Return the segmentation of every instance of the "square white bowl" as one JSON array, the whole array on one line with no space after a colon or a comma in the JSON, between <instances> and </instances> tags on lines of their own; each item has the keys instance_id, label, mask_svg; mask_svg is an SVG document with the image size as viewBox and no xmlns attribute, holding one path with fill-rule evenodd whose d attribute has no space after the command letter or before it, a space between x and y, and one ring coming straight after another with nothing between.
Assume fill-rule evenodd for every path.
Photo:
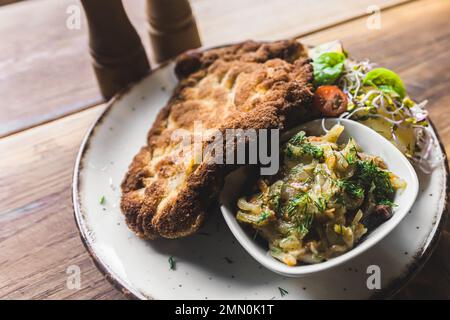
<instances>
[{"instance_id":1,"label":"square white bowl","mask_svg":"<svg viewBox=\"0 0 450 320\"><path fill-rule=\"evenodd\" d=\"M375 131L366 126L354 121L345 119L326 119L324 123L327 129L340 122L345 128L338 142L343 143L347 142L349 138L353 137L365 153L380 156L385 162L389 170L406 181L406 188L397 191L394 200L397 206L393 210L393 216L370 233L359 243L353 248L344 254L321 263L308 265L289 266L272 257L268 252L267 244L262 245L254 240L252 235L237 221L235 217L237 210L236 203L243 190L243 186L247 177L245 168L241 168L233 172L226 178L225 185L220 196L221 208L222 213L230 229L236 238L252 257L268 269L285 276L298 277L330 269L353 258L372 247L393 230L406 215L414 203L419 189L419 183L415 170L405 156L390 142ZM309 135L323 135L322 120L315 120L299 126L289 131L292 135L301 130L305 131Z\"/></svg>"}]
</instances>

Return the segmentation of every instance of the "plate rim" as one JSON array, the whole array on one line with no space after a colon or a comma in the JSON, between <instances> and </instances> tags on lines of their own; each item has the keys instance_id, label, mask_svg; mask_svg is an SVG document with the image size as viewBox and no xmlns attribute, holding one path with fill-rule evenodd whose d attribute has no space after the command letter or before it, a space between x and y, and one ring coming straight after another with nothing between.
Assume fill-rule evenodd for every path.
<instances>
[{"instance_id":1,"label":"plate rim","mask_svg":"<svg viewBox=\"0 0 450 320\"><path fill-rule=\"evenodd\" d=\"M94 264L106 279L120 292L128 299L139 300L142 298L151 299L156 298L140 292L141 297L137 294L122 281L114 273L97 255L92 247L83 227L83 214L81 211L79 189L80 174L82 167L82 161L86 152L89 148L90 139L98 125L101 124L102 120L111 110L114 105L139 84L151 76L157 71L167 67L175 62L176 57L159 64L145 75L129 84L113 96L106 104L105 109L101 112L90 126L85 134L78 150L72 174L72 184L71 186L73 214L81 241ZM445 165L445 170L444 174L445 182L445 190L444 205L442 211L439 216L439 221L428 235L426 247L422 252L416 252L413 258L413 262L406 266L404 274L390 281L385 288L379 292L372 295L369 299L389 299L409 283L409 281L417 275L428 260L436 248L448 217L450 207L448 200L450 189L448 156L438 131L431 119L428 120L436 136L440 148L443 154L443 161ZM201 47L193 50L203 51L235 44L236 42L233 43Z\"/></svg>"},{"instance_id":2,"label":"plate rim","mask_svg":"<svg viewBox=\"0 0 450 320\"><path fill-rule=\"evenodd\" d=\"M72 175L72 184L71 186L73 214L81 241L88 254L96 267L113 287L123 294L127 298L133 300L140 300L141 298L136 294L132 292L130 288L117 277L113 273L110 269L97 255L94 251L88 237L85 233L83 226L83 214L81 210L79 187L80 175L82 167L81 164L86 152L89 148L90 139L95 130L102 120L110 111L115 103L118 101L129 92L138 84L142 82L156 71L170 64L171 61L157 66L156 68L151 70L145 75L129 84L118 92L109 100L107 102L105 107L89 127L83 138L77 153ZM147 297L145 298L154 299L151 297Z\"/></svg>"}]
</instances>

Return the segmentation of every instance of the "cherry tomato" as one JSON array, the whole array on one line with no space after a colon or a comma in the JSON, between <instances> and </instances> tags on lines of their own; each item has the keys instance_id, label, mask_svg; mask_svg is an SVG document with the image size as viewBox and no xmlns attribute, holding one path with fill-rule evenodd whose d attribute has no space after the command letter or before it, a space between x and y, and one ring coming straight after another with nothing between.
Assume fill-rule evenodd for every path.
<instances>
[{"instance_id":1,"label":"cherry tomato","mask_svg":"<svg viewBox=\"0 0 450 320\"><path fill-rule=\"evenodd\" d=\"M336 86L332 85L323 85L318 87L315 93L314 100L314 105L323 115L331 117L336 117L338 116L347 110L348 100L347 95L343 92Z\"/></svg>"}]
</instances>

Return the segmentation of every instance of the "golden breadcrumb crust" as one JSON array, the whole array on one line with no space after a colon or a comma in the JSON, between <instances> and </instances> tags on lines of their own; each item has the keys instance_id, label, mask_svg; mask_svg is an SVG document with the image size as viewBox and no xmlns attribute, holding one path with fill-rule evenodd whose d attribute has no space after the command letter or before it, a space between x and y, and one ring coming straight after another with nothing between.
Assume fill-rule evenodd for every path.
<instances>
[{"instance_id":1,"label":"golden breadcrumb crust","mask_svg":"<svg viewBox=\"0 0 450 320\"><path fill-rule=\"evenodd\" d=\"M227 174L238 166L215 163L213 154L207 153L199 163L193 144L184 144L173 138L178 129L184 129L192 137L195 121L201 121L203 133L207 138L202 144L205 148L213 143L215 133L225 133L225 129L284 129L294 123L306 121L311 115L309 104L312 98L312 68L304 47L294 39L267 43L249 41L203 52L191 51L179 56L175 70L180 81L167 105L160 111L148 135L148 142L134 158L122 183L121 207L129 227L140 236L151 239L159 237L176 238L192 234L201 226L208 208L217 197Z\"/></svg>"}]
</instances>

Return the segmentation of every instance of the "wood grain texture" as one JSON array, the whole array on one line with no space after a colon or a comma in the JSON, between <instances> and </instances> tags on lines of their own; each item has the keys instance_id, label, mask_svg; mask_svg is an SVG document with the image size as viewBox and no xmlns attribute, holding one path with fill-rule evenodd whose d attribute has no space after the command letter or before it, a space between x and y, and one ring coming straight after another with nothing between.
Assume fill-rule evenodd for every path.
<instances>
[{"instance_id":1,"label":"wood grain texture","mask_svg":"<svg viewBox=\"0 0 450 320\"><path fill-rule=\"evenodd\" d=\"M0 7L0 97L0 136L52 120L85 108L101 101L95 78L91 66L87 43L84 15L82 15L81 30L71 30L66 27L67 9L70 4L76 4L82 10L77 1L71 0L36 0L22 2Z\"/></svg>"},{"instance_id":2,"label":"wood grain texture","mask_svg":"<svg viewBox=\"0 0 450 320\"><path fill-rule=\"evenodd\" d=\"M86 22L82 13L80 29L69 29L66 24L69 14L66 10L72 5L76 5L82 10L77 0L35 0L21 2L1 7L0 12L0 101L0 137L71 114L100 102L101 98L91 66L87 43L87 29ZM263 39L290 37L364 14L368 6L376 4L382 7L394 5L406 0L347 0L345 7L339 1L291 0L280 1L276 0L232 0L228 1L214 0L192 0L192 5L204 44L209 45L242 40L250 38ZM124 1L127 10L145 45L147 52L151 52L145 21L145 0Z\"/></svg>"},{"instance_id":3,"label":"wood grain texture","mask_svg":"<svg viewBox=\"0 0 450 320\"><path fill-rule=\"evenodd\" d=\"M73 161L84 133L103 106L100 106L30 130L0 140L0 151L3 156L0 160L0 200L1 206L0 223L1 227L0 240L1 259L0 264L0 298L17 299L97 299L108 298L121 299L122 295L111 286L94 266L80 241L72 214L71 191L71 184ZM66 285L67 278L66 269L73 264L81 268L81 290L69 290Z\"/></svg>"},{"instance_id":4,"label":"wood grain texture","mask_svg":"<svg viewBox=\"0 0 450 320\"><path fill-rule=\"evenodd\" d=\"M75 156L84 133L103 107L99 106L10 136L0 140L0 176L0 298L39 299L59 299L124 298L102 276L92 263L79 238L73 217L70 195L71 177ZM450 60L445 54L450 48L450 31L448 27L448 17L450 13L450 2L441 0L425 0L402 5L382 13L382 30L367 30L366 19L362 18L310 35L304 39L312 44L339 38L343 40L347 49L356 58L370 57L374 61L397 70L401 75L412 95L418 99L428 98L430 102L431 117L438 128L447 150L450 151L450 132L447 113L450 97L450 92L444 89L450 85ZM450 252L450 227L449 222L435 253L421 272L397 297L402 298L450 298L450 264L448 252ZM66 286L67 275L66 270L72 263L81 267L81 290L69 290Z\"/></svg>"}]
</instances>

